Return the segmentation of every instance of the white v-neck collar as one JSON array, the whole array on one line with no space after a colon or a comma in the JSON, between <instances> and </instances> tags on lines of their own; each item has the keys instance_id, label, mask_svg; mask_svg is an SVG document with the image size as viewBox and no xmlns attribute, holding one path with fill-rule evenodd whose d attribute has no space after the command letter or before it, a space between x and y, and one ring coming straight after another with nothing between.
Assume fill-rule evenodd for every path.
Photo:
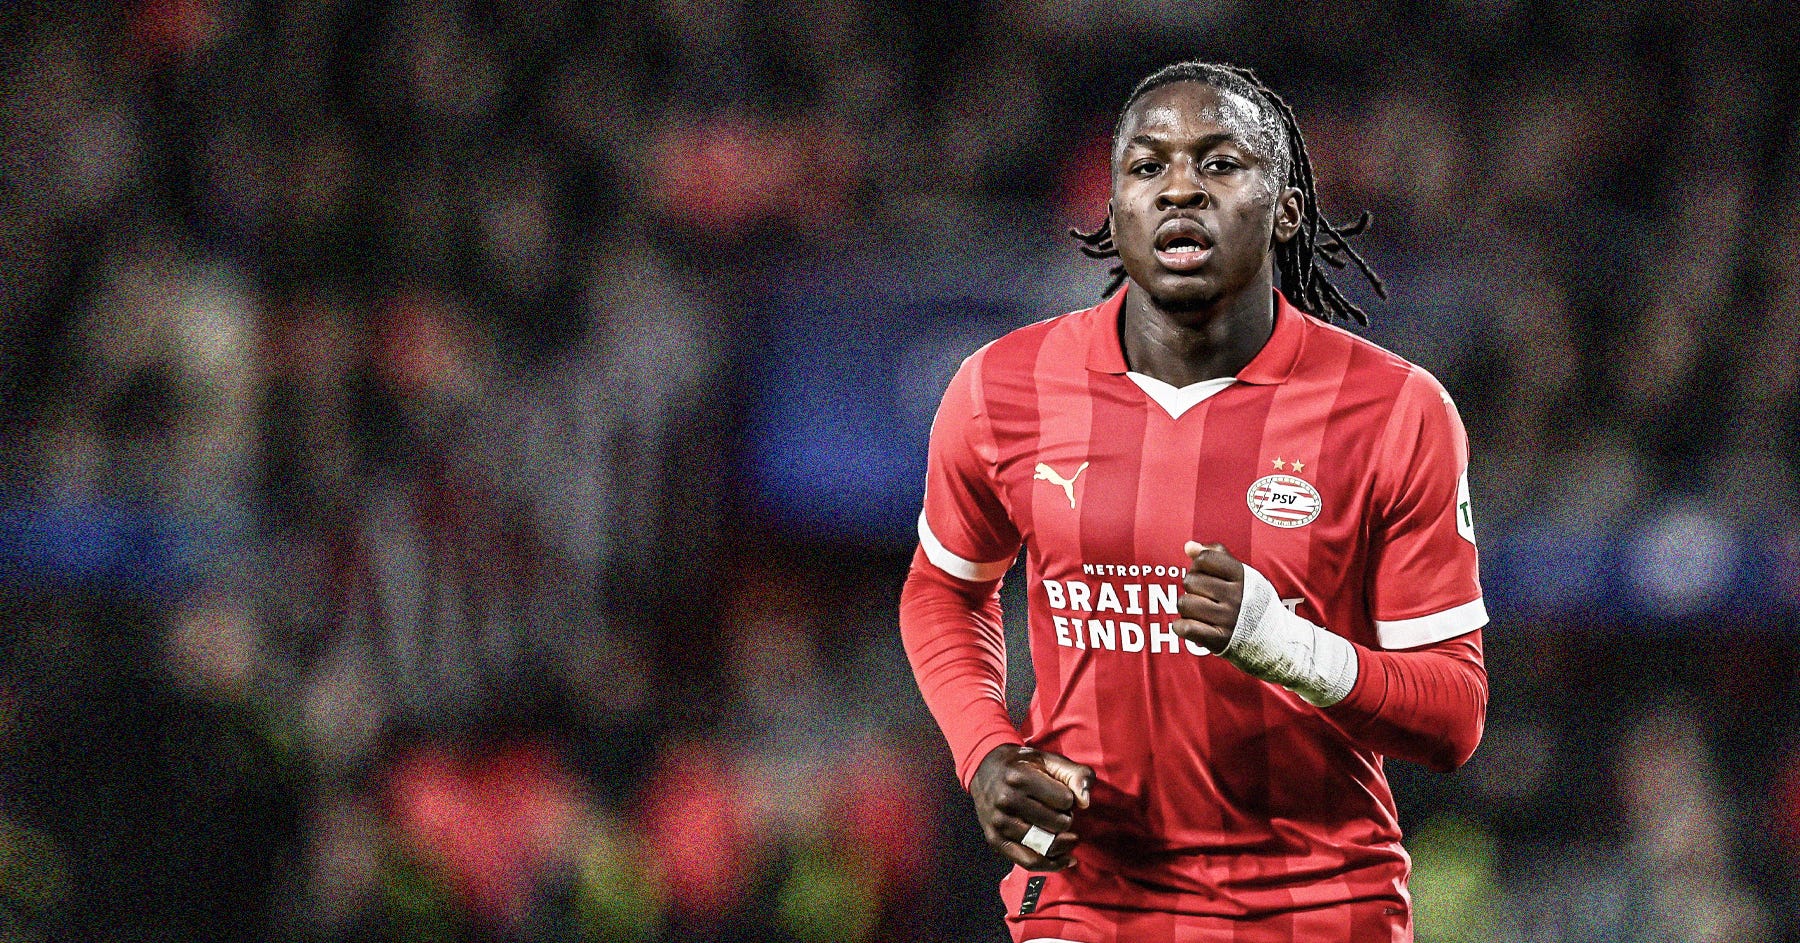
<instances>
[{"instance_id":1,"label":"white v-neck collar","mask_svg":"<svg viewBox=\"0 0 1800 943\"><path fill-rule=\"evenodd\" d=\"M1174 419L1178 419L1188 410L1237 382L1237 378L1231 376L1202 381L1178 388L1148 375L1128 371L1125 375L1136 384Z\"/></svg>"}]
</instances>

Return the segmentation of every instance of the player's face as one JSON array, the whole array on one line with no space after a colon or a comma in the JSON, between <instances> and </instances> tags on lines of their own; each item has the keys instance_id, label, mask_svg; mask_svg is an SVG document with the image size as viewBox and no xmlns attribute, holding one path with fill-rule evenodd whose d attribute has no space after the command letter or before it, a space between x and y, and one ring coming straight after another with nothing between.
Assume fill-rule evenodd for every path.
<instances>
[{"instance_id":1,"label":"player's face","mask_svg":"<svg viewBox=\"0 0 1800 943\"><path fill-rule=\"evenodd\" d=\"M1112 236L1131 280L1165 311L1190 311L1210 308L1250 287L1269 285L1272 244L1292 237L1300 218L1299 190L1285 187L1273 176L1282 170L1265 152L1280 142L1265 142L1257 104L1198 82L1178 82L1147 92L1124 116L1113 154Z\"/></svg>"}]
</instances>

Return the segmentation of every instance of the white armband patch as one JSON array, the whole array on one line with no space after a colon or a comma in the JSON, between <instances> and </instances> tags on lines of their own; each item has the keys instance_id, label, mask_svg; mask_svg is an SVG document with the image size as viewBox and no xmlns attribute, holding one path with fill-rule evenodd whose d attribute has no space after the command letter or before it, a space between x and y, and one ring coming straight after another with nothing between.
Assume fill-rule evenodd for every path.
<instances>
[{"instance_id":1,"label":"white armband patch","mask_svg":"<svg viewBox=\"0 0 1800 943\"><path fill-rule=\"evenodd\" d=\"M1358 665L1355 648L1348 640L1306 620L1284 607L1272 584L1256 570L1246 564L1244 596L1230 642L1220 655L1246 673L1290 689L1314 706L1327 707L1339 702L1349 694L1357 679Z\"/></svg>"},{"instance_id":2,"label":"white armband patch","mask_svg":"<svg viewBox=\"0 0 1800 943\"><path fill-rule=\"evenodd\" d=\"M1467 472L1466 469L1459 478L1456 509L1458 534L1472 544L1476 544L1476 539L1473 521L1472 503Z\"/></svg>"}]
</instances>

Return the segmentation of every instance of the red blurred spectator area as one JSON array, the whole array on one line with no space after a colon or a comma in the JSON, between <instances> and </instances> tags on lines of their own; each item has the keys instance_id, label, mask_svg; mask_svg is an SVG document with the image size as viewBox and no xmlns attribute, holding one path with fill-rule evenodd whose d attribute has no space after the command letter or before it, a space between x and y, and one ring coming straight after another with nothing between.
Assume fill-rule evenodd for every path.
<instances>
[{"instance_id":1,"label":"red blurred spectator area","mask_svg":"<svg viewBox=\"0 0 1800 943\"><path fill-rule=\"evenodd\" d=\"M554 865L573 862L582 803L577 782L546 743L523 742L473 756L436 744L407 751L395 759L386 773L387 812L408 847L443 873L454 891L471 912L492 925L507 926L521 919L532 903L539 875Z\"/></svg>"}]
</instances>

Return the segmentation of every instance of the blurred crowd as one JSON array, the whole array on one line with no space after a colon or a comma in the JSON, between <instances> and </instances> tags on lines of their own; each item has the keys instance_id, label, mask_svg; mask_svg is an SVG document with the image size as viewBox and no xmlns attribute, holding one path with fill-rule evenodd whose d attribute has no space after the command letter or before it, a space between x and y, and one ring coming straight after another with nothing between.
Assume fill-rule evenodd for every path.
<instances>
[{"instance_id":1,"label":"blurred crowd","mask_svg":"<svg viewBox=\"0 0 1800 943\"><path fill-rule=\"evenodd\" d=\"M860 292L926 269L970 280L1034 279L1032 320L1094 302L1106 276L1061 234L1104 217L1110 126L1133 82L1165 62L1200 56L1252 66L1297 109L1331 215L1376 214L1364 251L1390 287L1366 332L1442 377L1469 423L1483 532L1592 533L1663 514L1679 548L1694 534L1757 534L1773 556L1748 568L1760 585L1647 616L1523 594L1488 629L1494 698L1486 742L1469 768L1447 777L1390 765L1412 837L1421 941L1800 941L1799 533L1790 509L1800 493L1800 42L1780 4L1572 3L1053 2L349 0L11 0L0 17L0 940L990 941L1002 939L987 853L900 652L894 607L911 545L799 525L744 471L762 354L801 294L855 317ZM1014 696L1029 696L1029 669L1015 659Z\"/></svg>"}]
</instances>

